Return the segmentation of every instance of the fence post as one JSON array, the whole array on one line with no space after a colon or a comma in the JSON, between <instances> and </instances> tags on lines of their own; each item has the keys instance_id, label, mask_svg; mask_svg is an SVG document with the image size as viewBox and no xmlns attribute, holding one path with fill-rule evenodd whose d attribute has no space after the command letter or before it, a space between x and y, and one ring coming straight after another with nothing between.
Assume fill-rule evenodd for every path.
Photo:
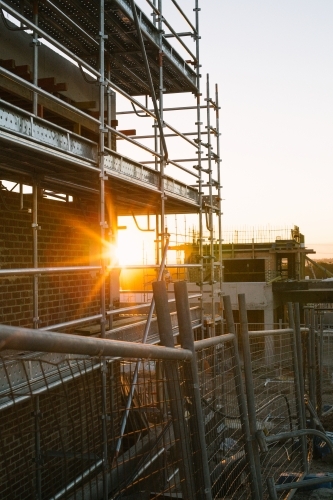
<instances>
[{"instance_id":1,"label":"fence post","mask_svg":"<svg viewBox=\"0 0 333 500\"><path fill-rule=\"evenodd\" d=\"M292 337L292 343L293 363L295 388L296 400L296 405L298 417L298 427L301 430L307 427L302 425L305 421L305 415L304 394L301 393L300 379L298 359L297 342L296 337L297 337L295 325L294 316L293 306L291 302L288 302L288 306L289 326L293 330ZM302 460L305 474L308 472L307 445L306 438L307 437L303 436L300 438L301 442Z\"/></svg>"},{"instance_id":2,"label":"fence post","mask_svg":"<svg viewBox=\"0 0 333 500\"><path fill-rule=\"evenodd\" d=\"M186 387L190 400L194 403L191 407L189 421L195 468L196 473L194 479L196 483L196 490L199 495L198 499L212 500L210 475L206 445L204 420L202 411L198 372L197 359L195 350L187 288L187 283L183 281L174 283L174 288L179 329L180 344L185 349L191 350L193 355L186 378L187 382ZM202 471L204 483L202 486L199 471Z\"/></svg>"},{"instance_id":3,"label":"fence post","mask_svg":"<svg viewBox=\"0 0 333 500\"><path fill-rule=\"evenodd\" d=\"M180 385L180 379L178 370L174 363L165 363L164 366L169 397L170 397L170 406L178 456L179 456L179 468L181 483L182 494L184 499L196 499L194 483L194 475L191 450L190 449L189 433L185 416L184 400ZM168 347L174 347L174 341L166 287L165 282L159 281L153 283L153 289L160 340L161 345Z\"/></svg>"},{"instance_id":4,"label":"fence post","mask_svg":"<svg viewBox=\"0 0 333 500\"><path fill-rule=\"evenodd\" d=\"M315 330L313 324L313 315L315 311L307 309L305 311L305 326L309 329L308 336L308 369L309 391L309 395L311 403L313 408L317 409L316 386L316 343Z\"/></svg>"},{"instance_id":5,"label":"fence post","mask_svg":"<svg viewBox=\"0 0 333 500\"><path fill-rule=\"evenodd\" d=\"M318 380L317 389L317 413L320 418L322 413L323 407L322 401L323 387L323 317L322 313L319 317L319 347L317 371ZM317 344L318 346L318 341Z\"/></svg>"},{"instance_id":6,"label":"fence post","mask_svg":"<svg viewBox=\"0 0 333 500\"><path fill-rule=\"evenodd\" d=\"M227 327L227 333L231 333L234 334L233 346L235 362L234 370L234 374L236 389L238 405L240 412L240 418L243 434L245 438L244 448L248 458L252 499L260 498L259 493L258 481L254 456L251 440L252 440L249 423L247 416L247 407L242 377L241 364L238 349L238 345L235 326L232 311L230 296L223 296L223 301ZM259 479L261 482L261 473Z\"/></svg>"},{"instance_id":7,"label":"fence post","mask_svg":"<svg viewBox=\"0 0 333 500\"><path fill-rule=\"evenodd\" d=\"M251 439L250 447L252 448L252 452L255 471L256 483L255 487L257 488L255 500L263 499L263 488L261 476L261 467L258 443L255 438L257 430L255 399L253 386L252 365L249 339L247 313L245 299L245 294L239 294L238 296L240 323L243 347L245 381L247 405L248 410L249 424Z\"/></svg>"}]
</instances>

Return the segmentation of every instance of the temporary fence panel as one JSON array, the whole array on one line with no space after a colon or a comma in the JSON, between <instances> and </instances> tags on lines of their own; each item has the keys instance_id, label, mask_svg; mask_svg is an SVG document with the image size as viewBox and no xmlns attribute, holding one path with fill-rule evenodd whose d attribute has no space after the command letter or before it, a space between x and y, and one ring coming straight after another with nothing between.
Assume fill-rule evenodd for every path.
<instances>
[{"instance_id":1,"label":"temporary fence panel","mask_svg":"<svg viewBox=\"0 0 333 500\"><path fill-rule=\"evenodd\" d=\"M115 360L106 359L105 363L93 358L73 358L50 362L31 354L23 359L19 355L1 356L1 378L3 385L0 396L1 420L0 444L1 454L1 499L45 498L52 499L68 498L83 499L103 498L103 467L107 466L108 498L124 498L135 494L137 498L156 498L166 493L182 496L182 479L180 471L186 458L179 456L173 423L178 417L171 412L170 382L168 392L165 374L165 361L156 359L145 359L141 360L137 380L132 388L132 382L138 359ZM186 396L182 389L185 383L183 376L183 362L168 360L168 366L174 366L180 378L171 382L179 386L181 400L176 402L186 415ZM133 396L124 431L121 434L121 423L131 389ZM107 420L107 437L108 459L103 461L103 419ZM102 373L106 373L106 388L102 387ZM115 452L116 444L120 438L121 444L119 451ZM107 396L103 401L103 389ZM200 470L195 470L195 474L200 474Z\"/></svg>"},{"instance_id":2,"label":"temporary fence panel","mask_svg":"<svg viewBox=\"0 0 333 500\"><path fill-rule=\"evenodd\" d=\"M292 332L288 329L259 335L250 331L253 381L257 422L257 428L263 431L265 435L273 435L296 430L301 426L296 404L297 398L295 387L295 372L293 366L293 351ZM267 453L261 455L261 470L264 487L266 477L273 477L277 484L285 478L290 479L288 473L305 472L302 457L301 442L299 438L296 438L270 445Z\"/></svg>"},{"instance_id":3,"label":"temporary fence panel","mask_svg":"<svg viewBox=\"0 0 333 500\"><path fill-rule=\"evenodd\" d=\"M165 494L187 498L196 498L197 492L184 473L187 464L191 463L191 449L189 442L186 455L179 436L180 421L186 428L186 386L182 373L187 372L186 364L192 357L191 351L162 348L163 347L43 332L0 325L1 346L13 350L3 352L0 365L0 400L1 498L8 499L42 498L52 500L64 498L87 499L128 498L133 495L137 498L157 498ZM193 475L200 478L200 468L193 468ZM37 351L31 353L24 350L31 344Z\"/></svg>"},{"instance_id":4,"label":"temporary fence panel","mask_svg":"<svg viewBox=\"0 0 333 500\"><path fill-rule=\"evenodd\" d=\"M210 340L196 342L196 348L199 376L199 380L205 429L205 435L213 498L243 499L251 498L251 478L249 464L249 458L246 452L245 446L247 439L244 428L244 421L247 417L239 403L239 396L242 390L235 374L237 367L237 354L235 350L235 337L231 335L223 335Z\"/></svg>"},{"instance_id":5,"label":"temporary fence panel","mask_svg":"<svg viewBox=\"0 0 333 500\"><path fill-rule=\"evenodd\" d=\"M321 350L320 348L322 357L321 361L322 377L324 382L328 382L333 385L333 329L325 329L320 332L319 342L322 343Z\"/></svg>"}]
</instances>

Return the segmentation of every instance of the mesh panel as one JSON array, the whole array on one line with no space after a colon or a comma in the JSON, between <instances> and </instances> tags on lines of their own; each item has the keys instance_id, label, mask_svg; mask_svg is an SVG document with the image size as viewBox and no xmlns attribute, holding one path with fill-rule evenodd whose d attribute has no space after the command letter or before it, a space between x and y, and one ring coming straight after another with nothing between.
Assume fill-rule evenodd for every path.
<instances>
[{"instance_id":1,"label":"mesh panel","mask_svg":"<svg viewBox=\"0 0 333 500\"><path fill-rule=\"evenodd\" d=\"M276 333L259 336L250 333L250 344L252 363L253 385L255 400L257 423L257 428L263 430L266 435L276 435L282 432L287 432L299 429L299 421L296 403L295 376L293 358L293 348L292 333ZM304 468L302 457L301 438L295 438L268 445L268 452L261 454L261 471L265 497L269 498L266 488L266 477L273 477L276 484L290 479L290 473L301 472ZM287 493L281 493L282 499Z\"/></svg>"},{"instance_id":2,"label":"mesh panel","mask_svg":"<svg viewBox=\"0 0 333 500\"><path fill-rule=\"evenodd\" d=\"M211 479L213 498L225 498L236 499L249 498L250 493L248 463L246 459L244 445L245 439L242 426L242 419L237 398L237 393L241 388L236 386L235 371L235 357L233 343L229 341L197 352L198 360L200 386L202 397L207 449Z\"/></svg>"},{"instance_id":3,"label":"mesh panel","mask_svg":"<svg viewBox=\"0 0 333 500\"><path fill-rule=\"evenodd\" d=\"M184 476L184 461L179 451L184 444L184 436L188 431L186 405L193 404L184 397L184 364L173 361L167 361L177 375L176 380L166 381L164 361L152 360L106 360L104 369L100 360L86 359L63 359L53 363L31 355L28 361L15 357L3 357L1 366L3 385L0 397L1 418L0 433L2 499L35 498L39 487L43 498L51 499L56 495L65 499L100 498L107 480L109 498L158 498L164 493L179 495L186 494L187 485ZM175 432L176 422L185 424L180 436ZM126 413L130 391L132 394L132 403ZM194 468L193 474L200 476L201 471ZM105 449L109 460L103 462ZM13 368L20 375L15 378ZM124 431L120 431L125 417ZM133 376L137 368L137 379Z\"/></svg>"}]
</instances>

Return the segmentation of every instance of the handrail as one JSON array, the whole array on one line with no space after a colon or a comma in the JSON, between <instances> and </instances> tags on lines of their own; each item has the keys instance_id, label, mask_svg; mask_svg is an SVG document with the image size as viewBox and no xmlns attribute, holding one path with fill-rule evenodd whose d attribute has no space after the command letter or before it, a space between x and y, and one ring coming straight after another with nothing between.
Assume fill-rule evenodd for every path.
<instances>
[{"instance_id":1,"label":"handrail","mask_svg":"<svg viewBox=\"0 0 333 500\"><path fill-rule=\"evenodd\" d=\"M235 334L230 333L217 336L199 340L194 342L194 346L196 352L197 351L211 347L215 346L222 343L234 340L235 338Z\"/></svg>"},{"instance_id":2,"label":"handrail","mask_svg":"<svg viewBox=\"0 0 333 500\"><path fill-rule=\"evenodd\" d=\"M53 273L53 274L73 272L83 272L100 271L102 266L71 266L69 267L57 267L35 268L26 268L4 269L0 269L0 278L2 277L18 275L30 275L45 274L49 274Z\"/></svg>"},{"instance_id":3,"label":"handrail","mask_svg":"<svg viewBox=\"0 0 333 500\"><path fill-rule=\"evenodd\" d=\"M197 30L189 20L186 15L178 4L175 0L171 0L172 2L180 13L181 13L182 16L193 31L196 35L197 34Z\"/></svg>"},{"instance_id":4,"label":"handrail","mask_svg":"<svg viewBox=\"0 0 333 500\"><path fill-rule=\"evenodd\" d=\"M60 106L64 108L69 109L77 114L89 119L93 123L99 127L100 122L80 109L75 107L52 94L33 84L16 75L10 71L0 66L0 74L1 74L10 80L13 80L17 83L40 95L55 102ZM69 131L52 123L55 128L63 130L67 132ZM35 116L34 114L27 112L29 111L21 110L30 116ZM81 136L78 136L83 140L87 142L93 142ZM38 120L47 121L37 116ZM12 105L6 101L4 101L10 106ZM74 136L78 134L73 133Z\"/></svg>"},{"instance_id":5,"label":"handrail","mask_svg":"<svg viewBox=\"0 0 333 500\"><path fill-rule=\"evenodd\" d=\"M65 335L58 332L48 332L40 330L9 326L7 325L0 325L0 350L5 350L9 349L33 351L85 355L96 357L106 356L109 357L126 357L149 358L171 360L188 360L192 358L191 351L184 349L173 349L155 345L103 339L92 337L85 337L69 334Z\"/></svg>"}]
</instances>

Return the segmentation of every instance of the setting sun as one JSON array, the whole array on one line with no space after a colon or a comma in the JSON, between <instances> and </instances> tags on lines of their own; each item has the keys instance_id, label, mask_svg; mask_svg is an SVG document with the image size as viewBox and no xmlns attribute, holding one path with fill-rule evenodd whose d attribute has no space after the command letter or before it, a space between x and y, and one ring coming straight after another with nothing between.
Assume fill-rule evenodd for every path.
<instances>
[{"instance_id":1,"label":"setting sun","mask_svg":"<svg viewBox=\"0 0 333 500\"><path fill-rule=\"evenodd\" d=\"M118 264L112 264L121 266L132 265L155 264L155 254L154 250L155 246L154 242L155 238L155 232L143 232L138 230L131 218L126 218L126 229L119 230L118 233L117 244L115 249L113 249L114 255L114 259L117 260Z\"/></svg>"}]
</instances>

